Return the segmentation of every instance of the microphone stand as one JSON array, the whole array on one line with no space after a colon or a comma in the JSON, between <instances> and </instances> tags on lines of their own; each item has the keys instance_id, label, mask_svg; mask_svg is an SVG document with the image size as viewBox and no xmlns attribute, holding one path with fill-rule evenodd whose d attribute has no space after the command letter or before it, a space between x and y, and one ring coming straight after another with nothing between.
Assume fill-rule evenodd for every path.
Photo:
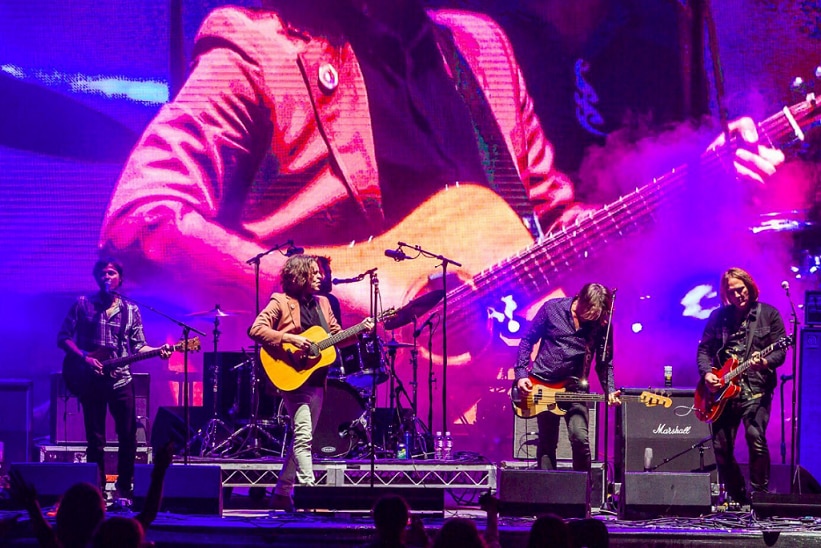
<instances>
[{"instance_id":1,"label":"microphone stand","mask_svg":"<svg viewBox=\"0 0 821 548\"><path fill-rule=\"evenodd\" d=\"M369 452L370 466L370 487L372 491L375 486L375 466L376 450L373 435L373 421L376 402L377 380L378 376L376 372L372 376L372 389L368 404L366 426L366 432ZM377 316L377 309L380 298L379 282L376 271L378 269L374 268L366 272L369 277L369 281L371 289L369 292L370 300L370 313L375 322ZM376 328L374 325L374 333Z\"/></svg>"},{"instance_id":2,"label":"microphone stand","mask_svg":"<svg viewBox=\"0 0 821 548\"><path fill-rule=\"evenodd\" d=\"M602 485L603 483L604 493L601 509L610 509L609 505L608 497L610 490L608 475L608 470L609 450L608 446L609 440L609 396L611 392L611 388L609 385L609 371L606 371L602 382L605 394L604 417L603 443L604 447L603 454ZM613 314L617 289L612 290L612 298L609 313L609 319L606 330L601 354L602 362L606 364L607 360L608 347L612 334ZM612 355L608 357L612 360Z\"/></svg>"},{"instance_id":3,"label":"microphone stand","mask_svg":"<svg viewBox=\"0 0 821 548\"><path fill-rule=\"evenodd\" d=\"M780 447L781 461L782 465L786 463L786 448L785 425L786 419L784 411L785 404L784 403L784 384L789 381L794 379L793 375L780 375L781 383L779 387L780 391L781 422L781 442Z\"/></svg>"},{"instance_id":4,"label":"microphone stand","mask_svg":"<svg viewBox=\"0 0 821 548\"><path fill-rule=\"evenodd\" d=\"M798 414L800 410L800 404L797 397L797 385L801 380L797 372L797 353L795 347L792 350L792 392L791 411L792 415L791 434L791 449L790 472L790 478L794 483L796 469L798 448L799 448L798 441L799 432L798 425ZM790 292L789 284L785 282L784 287L791 309L791 321L793 329L793 344L798 344L799 328L799 321L795 306L791 297ZM782 410L783 408L783 398L782 400ZM783 410L782 412L782 422L783 420Z\"/></svg>"},{"instance_id":5,"label":"microphone stand","mask_svg":"<svg viewBox=\"0 0 821 548\"><path fill-rule=\"evenodd\" d=\"M257 373L259 365L260 344L255 342L254 347L254 359L249 369L250 399L250 416L247 424L235 432L219 445L213 449L213 453L223 453L238 439L245 437L231 456L238 458L247 453L254 457L259 457L264 450L260 442L260 438L264 438L270 442L274 441L272 436L257 423L257 415L259 403L257 380ZM279 251L283 256L290 256L302 253L302 249L295 246L293 240L288 240L256 255L247 260L245 264L254 265L255 291L255 318L260 312L260 261L264 257L287 246L285 252Z\"/></svg>"},{"instance_id":6,"label":"microphone stand","mask_svg":"<svg viewBox=\"0 0 821 548\"><path fill-rule=\"evenodd\" d=\"M191 431L190 426L189 382L188 378L189 370L189 362L188 358L189 350L189 336L192 331L204 337L205 333L147 304L142 303L130 297L126 297L117 292L110 292L126 301L132 302L142 308L148 309L156 314L165 318L182 328L183 332L183 348L184 364L183 393L183 400L186 440ZM189 462L190 447L186 444L184 455L184 463L186 466Z\"/></svg>"},{"instance_id":7,"label":"microphone stand","mask_svg":"<svg viewBox=\"0 0 821 548\"><path fill-rule=\"evenodd\" d=\"M447 306L448 302L447 285L447 268L450 263L457 267L461 267L462 264L453 260L438 254L433 253L422 248L418 245L410 245L400 241L398 244L399 248L406 247L412 248L422 255L441 261L442 273L443 299L441 324L442 328L442 414L443 434L448 431L447 408Z\"/></svg>"}]
</instances>

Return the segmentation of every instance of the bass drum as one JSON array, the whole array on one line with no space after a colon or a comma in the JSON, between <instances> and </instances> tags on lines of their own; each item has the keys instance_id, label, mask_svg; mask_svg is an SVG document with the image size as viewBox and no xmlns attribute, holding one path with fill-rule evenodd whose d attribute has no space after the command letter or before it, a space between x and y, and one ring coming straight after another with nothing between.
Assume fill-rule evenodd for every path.
<instances>
[{"instance_id":1,"label":"bass drum","mask_svg":"<svg viewBox=\"0 0 821 548\"><path fill-rule=\"evenodd\" d=\"M366 416L365 415L366 405L364 400L354 388L342 381L329 379L318 423L314 432L312 445L314 457L321 459L334 458L345 458L350 454L357 442L364 437ZM284 401L280 401L277 417L289 425L289 434L291 422Z\"/></svg>"}]
</instances>

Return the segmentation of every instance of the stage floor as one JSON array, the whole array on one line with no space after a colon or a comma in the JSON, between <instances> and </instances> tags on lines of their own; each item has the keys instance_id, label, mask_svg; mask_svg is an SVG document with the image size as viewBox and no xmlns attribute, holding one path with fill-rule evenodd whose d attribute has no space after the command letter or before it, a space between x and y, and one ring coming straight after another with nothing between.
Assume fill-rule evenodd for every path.
<instances>
[{"instance_id":1,"label":"stage floor","mask_svg":"<svg viewBox=\"0 0 821 548\"><path fill-rule=\"evenodd\" d=\"M261 510L227 510L219 517L161 513L146 535L157 546L249 546L273 546L307 548L362 546L372 539L373 530L370 517L365 514L331 513L299 511L291 514ZM743 548L759 546L783 548L821 546L821 520L815 518L757 520L749 513L723 512L700 518L667 518L645 521L620 521L613 516L601 512L594 517L604 522L610 534L610 546L675 547L699 546ZM500 541L504 548L525 548L533 518L502 518L500 522ZM477 507L447 508L444 517L423 517L426 529L431 536L440 528L444 519L454 516L471 517L483 531L486 521ZM22 516L8 537L0 540L2 546L33 546L37 543L31 536L27 520ZM0 517L9 516L11 512L1 512Z\"/></svg>"},{"instance_id":2,"label":"stage floor","mask_svg":"<svg viewBox=\"0 0 821 548\"><path fill-rule=\"evenodd\" d=\"M356 500L377 497L388 489L404 491L415 512L421 515L428 534L434 535L446 519L456 516L472 518L482 530L487 520L478 506L478 498L482 493L495 489L497 476L507 468L477 459L459 462L377 460L373 476L368 461L331 460L317 463L317 477L322 486L308 489L308 505L293 513L266 510L268 496L281 468L281 459L260 459L252 461L196 459L191 464L221 466L222 488L220 492L218 474L214 489L223 496L222 516L161 512L148 531L148 538L157 546L276 546L306 548L327 548L337 546L362 546L371 540L374 532L368 510L370 503ZM759 519L751 512L717 512L697 518L668 517L642 521L620 520L615 512L603 510L597 502L590 505L593 518L603 521L610 534L610 546L640 546L797 547L821 546L821 519L813 517ZM500 541L505 548L525 547L534 517L504 517L500 518ZM0 537L0 546L36 546L25 513L0 511L0 518L17 517L17 521L5 537ZM325 511L332 497L356 504ZM168 475L165 496L174 497L176 489ZM440 510L419 511L431 498ZM184 486L185 495L197 490L189 483ZM819 514L819 502L805 512ZM116 515L132 515L129 510L116 510ZM181 470L177 463L170 471Z\"/></svg>"}]
</instances>

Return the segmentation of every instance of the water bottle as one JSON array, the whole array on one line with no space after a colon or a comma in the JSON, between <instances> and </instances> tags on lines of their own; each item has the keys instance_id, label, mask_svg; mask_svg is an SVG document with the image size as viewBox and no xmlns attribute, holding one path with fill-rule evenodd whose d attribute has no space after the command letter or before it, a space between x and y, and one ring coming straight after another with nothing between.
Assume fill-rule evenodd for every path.
<instances>
[{"instance_id":1,"label":"water bottle","mask_svg":"<svg viewBox=\"0 0 821 548\"><path fill-rule=\"evenodd\" d=\"M443 460L452 460L453 456L453 442L451 434L449 431L445 432L444 441Z\"/></svg>"},{"instance_id":2,"label":"water bottle","mask_svg":"<svg viewBox=\"0 0 821 548\"><path fill-rule=\"evenodd\" d=\"M414 449L414 441L412 432L408 430L404 431L404 444L406 448L407 454L407 458L410 459L413 457Z\"/></svg>"},{"instance_id":3,"label":"water bottle","mask_svg":"<svg viewBox=\"0 0 821 548\"><path fill-rule=\"evenodd\" d=\"M404 460L408 459L409 458L406 445L405 444L400 442L397 447L397 459Z\"/></svg>"},{"instance_id":4,"label":"water bottle","mask_svg":"<svg viewBox=\"0 0 821 548\"><path fill-rule=\"evenodd\" d=\"M442 460L444 455L444 439L441 431L436 431L434 439L434 459L438 460Z\"/></svg>"}]
</instances>

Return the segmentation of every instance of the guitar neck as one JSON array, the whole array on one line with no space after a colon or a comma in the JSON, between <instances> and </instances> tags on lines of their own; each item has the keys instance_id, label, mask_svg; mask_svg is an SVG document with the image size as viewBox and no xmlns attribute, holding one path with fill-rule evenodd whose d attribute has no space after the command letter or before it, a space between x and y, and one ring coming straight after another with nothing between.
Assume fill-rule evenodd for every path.
<instances>
[{"instance_id":1,"label":"guitar neck","mask_svg":"<svg viewBox=\"0 0 821 548\"><path fill-rule=\"evenodd\" d=\"M122 367L131 363L159 356L161 353L161 349L156 349L154 350L135 354L127 357L115 358L102 362L105 367L112 368Z\"/></svg>"},{"instance_id":2,"label":"guitar neck","mask_svg":"<svg viewBox=\"0 0 821 548\"><path fill-rule=\"evenodd\" d=\"M472 282L461 285L448 293L449 319L457 327L473 320L473 306L476 301L513 288L530 300L538 298L581 264L587 261L602 247L655 222L654 214L660 206L678 194L684 187L690 172L690 166L685 164L623 196L593 213L580 219L571 227L566 227L544 236L516 255L492 266L474 276ZM817 123L818 107L813 98L784 109L758 124L761 141L780 149L803 138L802 128L807 129ZM735 149L733 142L701 153L696 168L700 175L714 174L732 162L731 157Z\"/></svg>"},{"instance_id":3,"label":"guitar neck","mask_svg":"<svg viewBox=\"0 0 821 548\"><path fill-rule=\"evenodd\" d=\"M607 397L603 394L564 392L559 392L554 395L556 401L579 402L597 402L606 401ZM638 402L643 400L640 395L620 395L619 398L622 402Z\"/></svg>"},{"instance_id":4,"label":"guitar neck","mask_svg":"<svg viewBox=\"0 0 821 548\"><path fill-rule=\"evenodd\" d=\"M360 322L360 323L328 337L317 343L318 347L321 351L333 346L346 339L355 335L356 335L365 330L364 322Z\"/></svg>"},{"instance_id":5,"label":"guitar neck","mask_svg":"<svg viewBox=\"0 0 821 548\"><path fill-rule=\"evenodd\" d=\"M723 380L725 384L730 382L744 373L755 363L756 359L752 358L743 362L733 369L724 375ZM783 345L783 341L779 340L767 346L758 353L760 358L763 358L767 356Z\"/></svg>"}]
</instances>

